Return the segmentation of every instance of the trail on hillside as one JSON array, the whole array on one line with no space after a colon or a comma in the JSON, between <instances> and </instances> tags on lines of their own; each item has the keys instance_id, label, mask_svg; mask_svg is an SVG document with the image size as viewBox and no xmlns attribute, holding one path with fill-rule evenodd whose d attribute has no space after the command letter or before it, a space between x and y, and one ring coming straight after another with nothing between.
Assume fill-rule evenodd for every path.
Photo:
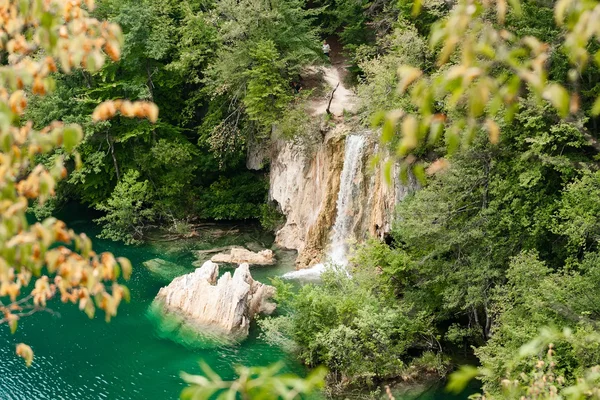
<instances>
[{"instance_id":1,"label":"trail on hillside","mask_svg":"<svg viewBox=\"0 0 600 400\"><path fill-rule=\"evenodd\" d=\"M305 71L310 75L321 75L326 85L326 89L324 95L319 98L310 101L309 106L313 116L321 115L326 113L328 106L330 112L337 117L341 117L345 110L350 112L354 111L357 103L355 93L344 85L344 79L347 73L347 63L341 51L341 46L334 40L330 40L332 50L331 55L331 65L310 67ZM333 92L333 98L331 97Z\"/></svg>"}]
</instances>

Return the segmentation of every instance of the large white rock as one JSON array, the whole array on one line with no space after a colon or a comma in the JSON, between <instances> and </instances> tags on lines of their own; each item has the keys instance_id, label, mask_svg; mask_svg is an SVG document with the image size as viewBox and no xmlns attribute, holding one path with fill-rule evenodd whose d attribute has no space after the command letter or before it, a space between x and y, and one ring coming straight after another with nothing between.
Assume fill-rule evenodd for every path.
<instances>
[{"instance_id":1,"label":"large white rock","mask_svg":"<svg viewBox=\"0 0 600 400\"><path fill-rule=\"evenodd\" d=\"M218 263L240 264L247 263L251 265L273 265L276 261L273 251L268 249L257 252L253 252L244 248L231 248L229 253L224 252L213 255L210 261Z\"/></svg>"},{"instance_id":2,"label":"large white rock","mask_svg":"<svg viewBox=\"0 0 600 400\"><path fill-rule=\"evenodd\" d=\"M202 267L198 268L192 273L174 279L168 286L161 288L156 298L163 308L164 312L176 313L183 317L188 323L197 327L203 334L228 338L237 340L245 338L248 334L250 323L255 314L260 313L270 314L275 310L275 304L268 301L275 294L275 288L256 281L251 277L248 264L242 264L237 268L232 276L230 272L226 273L217 280L219 272L218 265L211 261L206 261Z\"/></svg>"}]
</instances>

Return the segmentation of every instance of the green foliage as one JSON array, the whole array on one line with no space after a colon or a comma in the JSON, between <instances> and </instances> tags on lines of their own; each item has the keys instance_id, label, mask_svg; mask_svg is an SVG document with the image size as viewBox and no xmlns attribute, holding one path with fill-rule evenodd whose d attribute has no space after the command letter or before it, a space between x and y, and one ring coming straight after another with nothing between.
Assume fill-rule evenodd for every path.
<instances>
[{"instance_id":1,"label":"green foliage","mask_svg":"<svg viewBox=\"0 0 600 400\"><path fill-rule=\"evenodd\" d=\"M152 200L148 195L148 187L149 183L147 180L139 181L140 173L134 170L130 170L125 173L123 178L116 186L112 195L107 201L96 206L98 210L106 212L106 215L95 221L102 224L102 231L99 237L115 240L120 240L128 244L133 244L138 243L143 236L143 223L152 218L152 212L146 205Z\"/></svg>"},{"instance_id":2,"label":"green foliage","mask_svg":"<svg viewBox=\"0 0 600 400\"><path fill-rule=\"evenodd\" d=\"M501 386L490 392L489 387L484 387L484 395L472 395L478 399L550 399L563 398L571 400L582 399L595 399L600 398L600 366L596 365L578 372L576 379L570 379L564 375L570 371L566 369L559 349L561 342L575 348L580 342L599 344L600 336L596 333L576 336L568 327L562 330L543 328L538 335L511 354L513 362L507 369L507 375L501 382ZM484 367L478 369L470 366L465 366L450 376L448 390L458 393L464 389L469 380L477 376L481 379L487 379L490 374L490 370ZM519 365L523 372L516 375L513 365Z\"/></svg>"},{"instance_id":3,"label":"green foliage","mask_svg":"<svg viewBox=\"0 0 600 400\"><path fill-rule=\"evenodd\" d=\"M597 219L600 214L600 172L594 172L586 171L581 178L571 183L566 187L557 213L558 221L554 229L555 233L567 236L575 254L582 250L592 250L596 249L600 233L600 221Z\"/></svg>"},{"instance_id":4,"label":"green foliage","mask_svg":"<svg viewBox=\"0 0 600 400\"><path fill-rule=\"evenodd\" d=\"M600 10L596 1L564 0L554 8L554 13L546 6L536 3L523 7L520 1L505 1L495 3L465 0L455 4L446 16L435 21L431 26L429 38L430 50L436 53L438 69L428 69L417 65L405 64L399 68L399 91L409 99L413 109L397 109L388 113L383 124L383 139L398 134L398 140L389 144L407 169L415 164L415 155L424 144L429 147L444 146L450 154L462 146L469 146L478 135L485 132L491 143L497 143L500 131L498 123L501 118L510 125L524 95L531 95L540 107L547 101L561 118L572 116L580 119L580 106L584 106L583 112L595 115L600 108L591 107L590 88L595 83L581 79L585 70L589 78L596 74L600 65L600 53L596 49L600 38L597 19L592 20L588 16ZM420 15L423 1L413 1L412 15ZM553 48L561 48L566 56L554 53ZM591 62L593 54L598 54L595 64ZM585 100L581 104L580 87ZM526 14L525 21L519 21Z\"/></svg>"},{"instance_id":5,"label":"green foliage","mask_svg":"<svg viewBox=\"0 0 600 400\"><path fill-rule=\"evenodd\" d=\"M263 228L269 231L275 232L282 227L285 222L285 217L282 213L277 206L271 203L266 203L261 205L261 212L259 220Z\"/></svg>"},{"instance_id":6,"label":"green foliage","mask_svg":"<svg viewBox=\"0 0 600 400\"><path fill-rule=\"evenodd\" d=\"M365 48L359 49L356 54L357 62L363 73L358 86L358 95L361 100L361 112L364 121L370 123L372 117L383 110L396 108L411 109L410 101L398 92L398 65L409 64L423 68L428 62L429 51L424 40L409 23L404 22L390 34L380 39L379 46L386 50L386 54L382 55L373 54Z\"/></svg>"},{"instance_id":7,"label":"green foliage","mask_svg":"<svg viewBox=\"0 0 600 400\"><path fill-rule=\"evenodd\" d=\"M220 17L218 29L222 45L215 60L206 71L206 89L212 98L222 94L230 99L227 112L212 135L233 136L246 132L246 136L253 134L258 137L265 137L271 130L270 124L279 119L291 97L291 90L288 84L298 74L302 67L316 60L320 52L319 40L314 29L310 23L312 12L304 9L302 0L283 1L249 0L238 1L222 0L216 3L215 11ZM241 123L240 116L245 113L256 126Z\"/></svg>"},{"instance_id":8,"label":"green foliage","mask_svg":"<svg viewBox=\"0 0 600 400\"><path fill-rule=\"evenodd\" d=\"M289 315L260 321L261 326L267 327L263 334L271 342L293 341L299 357L309 366L325 365L330 371L330 379L337 383L343 382L368 384L400 375L407 370L411 360L410 352L419 349L428 349L436 342L434 332L431 328L431 320L428 315L407 305L389 303L372 289L370 283L375 277L372 273L361 279L356 278L350 279L344 273L331 271L323 275L323 285L304 285L298 293L279 300L281 307L289 310ZM423 364L428 360L422 359Z\"/></svg>"},{"instance_id":9,"label":"green foliage","mask_svg":"<svg viewBox=\"0 0 600 400\"><path fill-rule=\"evenodd\" d=\"M205 376L199 375L182 374L183 379L190 385L181 392L181 400L208 399L218 395L218 399L284 399L289 400L298 398L302 395L311 394L323 386L326 373L325 368L315 368L305 379L292 374L281 374L281 365L277 364L267 367L247 367L239 366L235 368L239 378L232 381L224 381L204 363L200 365Z\"/></svg>"},{"instance_id":10,"label":"green foliage","mask_svg":"<svg viewBox=\"0 0 600 400\"><path fill-rule=\"evenodd\" d=\"M561 365L559 371L567 383L572 383L588 368L600 363L600 345L590 342L589 338L596 330L596 320L599 314L596 305L599 299L592 289L598 284L598 256L590 254L582 264L570 271L552 273L543 262L539 261L535 254L525 253L514 258L507 273L507 284L497 289L495 295L495 302L498 319L493 338L484 346L476 351L483 364L490 372L485 380L487 390L498 390L497 383L507 370L511 371L509 378L518 376L529 365L521 359L516 361L512 358L522 345L537 337L537 326L548 324L556 326L574 326L574 330L569 335L569 340L554 340L556 355ZM527 325L522 324L524 319L528 321ZM534 355L538 350L532 348Z\"/></svg>"},{"instance_id":11,"label":"green foliage","mask_svg":"<svg viewBox=\"0 0 600 400\"><path fill-rule=\"evenodd\" d=\"M281 58L272 40L258 42L255 48L251 49L249 53L251 60L251 68L243 74L248 81L246 93L243 100L249 118L262 126L269 127L276 122L284 109L291 98L286 80L280 75L280 71L285 65Z\"/></svg>"},{"instance_id":12,"label":"green foliage","mask_svg":"<svg viewBox=\"0 0 600 400\"><path fill-rule=\"evenodd\" d=\"M246 172L229 178L221 176L219 180L211 184L209 188L201 193L197 206L199 215L204 218L209 218L219 220L241 220L255 218L263 214L263 205L266 201L267 189L267 182L264 176L249 172Z\"/></svg>"},{"instance_id":13,"label":"green foliage","mask_svg":"<svg viewBox=\"0 0 600 400\"><path fill-rule=\"evenodd\" d=\"M120 23L123 28L124 42L121 60L92 72L77 71L70 75L56 74L56 90L48 97L33 96L27 115L38 126L44 126L54 119L82 124L87 135L77 148L84 164L58 187L58 195L53 203L47 203L43 212L52 213L52 205L75 200L112 213L98 222L112 221L105 231L113 238L141 240L144 228L150 223L167 224L194 218L236 219L259 218L266 198L264 180L252 181L244 167L247 142L269 132L271 124L281 118L291 98L290 79L318 54L319 44L309 20L312 13L303 9L302 2L204 2L193 0L164 2L155 0L125 1L101 0L94 14ZM101 102L114 98L125 98L154 101L161 109L160 120L155 125L120 117L94 124L89 116ZM148 182L142 187L137 187L135 197L143 198L135 215L128 216L108 205L116 199L115 192L129 170L139 171L139 182ZM49 164L61 150L40 160Z\"/></svg>"}]
</instances>

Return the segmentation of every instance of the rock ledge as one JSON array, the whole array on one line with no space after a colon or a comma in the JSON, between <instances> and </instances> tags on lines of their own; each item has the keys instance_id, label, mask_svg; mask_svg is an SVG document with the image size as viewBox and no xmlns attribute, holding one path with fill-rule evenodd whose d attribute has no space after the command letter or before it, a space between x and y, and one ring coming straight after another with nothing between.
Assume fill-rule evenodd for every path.
<instances>
[{"instance_id":1,"label":"rock ledge","mask_svg":"<svg viewBox=\"0 0 600 400\"><path fill-rule=\"evenodd\" d=\"M246 263L252 265L273 265L276 261L273 251L267 249L257 252L253 252L244 248L231 248L229 253L218 253L211 257L211 261L217 263L242 264Z\"/></svg>"}]
</instances>

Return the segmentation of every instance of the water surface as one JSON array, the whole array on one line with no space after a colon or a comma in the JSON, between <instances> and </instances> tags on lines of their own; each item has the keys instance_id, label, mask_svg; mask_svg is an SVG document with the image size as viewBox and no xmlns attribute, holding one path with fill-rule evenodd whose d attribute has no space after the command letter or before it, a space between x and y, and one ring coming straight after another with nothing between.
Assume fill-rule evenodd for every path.
<instances>
[{"instance_id":1,"label":"water surface","mask_svg":"<svg viewBox=\"0 0 600 400\"><path fill-rule=\"evenodd\" d=\"M278 348L270 346L258 337L258 331L254 325L248 339L239 345L208 349L201 349L191 343L187 346L168 337L160 337L157 323L147 311L159 289L167 283L143 267L142 262L155 258L161 258L192 270L195 259L192 250L237 243L258 242L269 245L270 238L255 227L228 227L229 232L225 237L215 238L210 235L207 240L200 238L174 242L166 242L137 246L127 246L120 243L94 238L94 246L97 251L110 251L116 255L128 257L134 266L132 277L127 284L131 292L131 302L120 306L118 316L107 324L100 310L92 321L75 306L53 302L51 306L56 314L40 313L21 320L16 333L12 336L6 326L0 327L0 399L176 399L184 384L179 377L180 371L199 373L198 360L204 360L225 379L234 377L233 365L268 365L277 361L284 361L286 370L302 374L304 368ZM284 262L272 267L258 267L252 270L254 278L268 283L268 276L280 275L294 268L290 262ZM29 344L35 352L34 364L29 369L14 353L16 344L22 342ZM79 232L84 231L94 237L98 230L88 219L69 222L69 226Z\"/></svg>"},{"instance_id":2,"label":"water surface","mask_svg":"<svg viewBox=\"0 0 600 400\"><path fill-rule=\"evenodd\" d=\"M200 373L198 362L202 359L226 380L235 377L233 366L239 364L248 366L267 365L280 361L284 362L284 370L302 375L306 373L305 368L279 348L271 346L261 339L257 327L253 325L248 339L239 345L205 348L192 337L187 338L165 332L153 314L148 311L159 289L170 281L170 273L152 274L143 265L144 261L159 258L177 264L179 274L193 271L197 260L192 251L233 244L270 247L274 238L252 225L231 225L214 227L222 234L214 235L214 228L206 227L200 230L201 237L187 240L153 242L142 246L127 246L120 243L94 238L99 230L91 221L96 216L77 207L63 210L61 217L76 231L85 232L93 238L96 251L109 251L118 256L129 257L134 267L132 277L127 284L131 292L131 302L120 306L118 316L106 324L102 310L91 320L75 306L53 302L50 306L55 313L39 313L21 320L16 334L11 335L7 326L0 326L0 400L76 399L80 400L117 399L177 399L184 384L180 378L180 372ZM276 252L280 260L276 266L252 268L252 274L255 279L268 283L271 276L279 276L293 269L293 255L288 252ZM396 396L398 400L418 399L423 400L466 399L466 394L457 398L444 392L442 384ZM29 344L35 352L34 364L27 369L22 359L15 355L15 345L21 342ZM347 394L348 399L365 398L365 394Z\"/></svg>"}]
</instances>

